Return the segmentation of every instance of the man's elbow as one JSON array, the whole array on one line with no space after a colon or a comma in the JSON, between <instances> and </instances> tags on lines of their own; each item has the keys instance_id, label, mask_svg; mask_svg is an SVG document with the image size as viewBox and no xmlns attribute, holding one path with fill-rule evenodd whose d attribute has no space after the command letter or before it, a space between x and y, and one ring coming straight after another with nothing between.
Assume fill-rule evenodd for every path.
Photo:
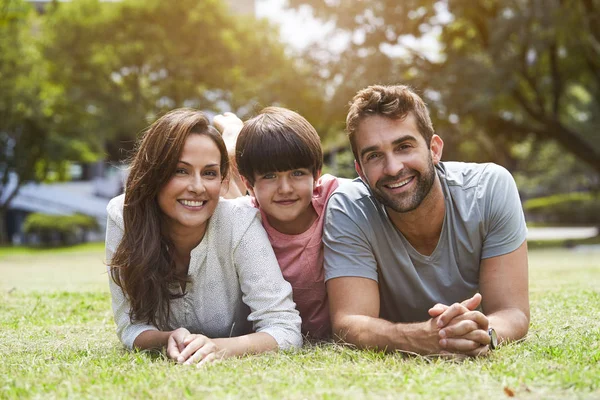
<instances>
[{"instance_id":1,"label":"man's elbow","mask_svg":"<svg viewBox=\"0 0 600 400\"><path fill-rule=\"evenodd\" d=\"M345 315L345 316L332 319L332 330L334 338L341 343L354 345L360 348L371 348L368 330L363 324L363 320L366 316L354 315Z\"/></svg>"}]
</instances>

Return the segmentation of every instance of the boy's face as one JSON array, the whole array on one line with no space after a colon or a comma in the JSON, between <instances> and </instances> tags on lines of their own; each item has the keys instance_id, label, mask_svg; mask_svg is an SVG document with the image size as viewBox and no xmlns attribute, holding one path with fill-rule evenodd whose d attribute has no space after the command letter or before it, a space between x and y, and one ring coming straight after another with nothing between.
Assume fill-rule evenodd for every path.
<instances>
[{"instance_id":1,"label":"boy's face","mask_svg":"<svg viewBox=\"0 0 600 400\"><path fill-rule=\"evenodd\" d=\"M260 175L256 173L254 186L250 186L246 180L246 185L251 193L255 198L266 215L270 225L278 231L285 234L299 234L304 232L310 227L317 217L316 212L312 206L312 198L315 182L312 172L305 168L301 168L280 172L272 172Z\"/></svg>"}]
</instances>

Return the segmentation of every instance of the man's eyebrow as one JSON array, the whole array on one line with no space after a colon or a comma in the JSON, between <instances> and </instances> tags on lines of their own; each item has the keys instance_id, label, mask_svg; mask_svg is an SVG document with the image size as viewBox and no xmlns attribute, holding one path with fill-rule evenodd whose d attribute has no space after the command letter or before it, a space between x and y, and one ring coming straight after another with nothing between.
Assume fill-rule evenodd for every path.
<instances>
[{"instance_id":1,"label":"man's eyebrow","mask_svg":"<svg viewBox=\"0 0 600 400\"><path fill-rule=\"evenodd\" d=\"M376 145L372 146L370 146L365 148L361 150L360 154L360 158L362 159L366 153L377 150L379 147Z\"/></svg>"},{"instance_id":2,"label":"man's eyebrow","mask_svg":"<svg viewBox=\"0 0 600 400\"><path fill-rule=\"evenodd\" d=\"M416 137L412 135L405 135L399 138L398 138L392 142L392 145L397 145L403 142L408 141L417 141ZM361 150L360 155L361 159L366 153L377 150L380 146L374 145L365 148Z\"/></svg>"}]
</instances>

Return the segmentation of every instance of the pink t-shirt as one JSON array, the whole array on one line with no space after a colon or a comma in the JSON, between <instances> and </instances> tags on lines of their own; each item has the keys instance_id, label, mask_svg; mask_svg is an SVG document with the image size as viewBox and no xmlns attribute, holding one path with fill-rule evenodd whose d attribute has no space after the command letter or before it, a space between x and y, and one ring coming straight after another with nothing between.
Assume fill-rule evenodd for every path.
<instances>
[{"instance_id":1,"label":"pink t-shirt","mask_svg":"<svg viewBox=\"0 0 600 400\"><path fill-rule=\"evenodd\" d=\"M291 285L293 290L293 299L302 319L302 333L317 338L329 336L331 332L327 294L324 279L322 238L325 207L330 196L339 185L339 179L327 174L320 177L313 193L312 204L318 217L308 230L298 235L292 235L284 234L274 229L269 223L265 215L261 209L262 223L267 233L277 258L284 277ZM253 199L252 204L257 207L257 202Z\"/></svg>"}]
</instances>

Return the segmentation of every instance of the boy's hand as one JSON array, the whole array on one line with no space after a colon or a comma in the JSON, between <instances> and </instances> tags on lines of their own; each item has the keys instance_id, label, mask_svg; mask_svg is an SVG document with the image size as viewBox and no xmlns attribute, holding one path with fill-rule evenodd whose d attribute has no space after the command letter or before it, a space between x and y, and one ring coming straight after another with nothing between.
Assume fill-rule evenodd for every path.
<instances>
[{"instance_id":1,"label":"boy's hand","mask_svg":"<svg viewBox=\"0 0 600 400\"><path fill-rule=\"evenodd\" d=\"M225 113L217 115L213 118L213 124L217 130L221 133L227 148L228 154L233 155L235 154L235 149L237 138L243 126L243 121L234 114L230 112L225 112Z\"/></svg>"}]
</instances>

